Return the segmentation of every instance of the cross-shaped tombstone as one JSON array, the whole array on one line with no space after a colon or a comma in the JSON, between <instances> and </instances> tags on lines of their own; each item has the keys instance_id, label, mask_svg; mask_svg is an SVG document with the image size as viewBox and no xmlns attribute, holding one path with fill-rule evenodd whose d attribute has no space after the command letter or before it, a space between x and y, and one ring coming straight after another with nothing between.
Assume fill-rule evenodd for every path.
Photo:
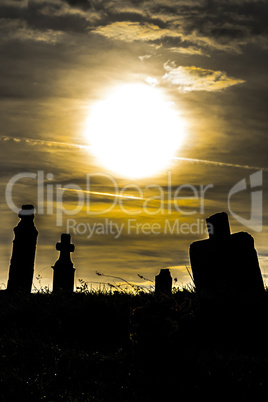
<instances>
[{"instance_id":1,"label":"cross-shaped tombstone","mask_svg":"<svg viewBox=\"0 0 268 402\"><path fill-rule=\"evenodd\" d=\"M70 253L73 252L75 248L73 244L71 244L71 238L70 234L61 234L61 242L56 243L56 249L61 252L59 258L53 267L54 271L53 282L53 292L73 292L74 282L74 275L75 269L73 268L73 264L70 257Z\"/></svg>"},{"instance_id":2,"label":"cross-shaped tombstone","mask_svg":"<svg viewBox=\"0 0 268 402\"><path fill-rule=\"evenodd\" d=\"M36 247L36 244L38 233L34 224L34 205L27 204L23 205L18 215L21 220L14 229L15 237L13 241L13 247L9 273L9 277L7 287L7 291L14 292L20 291L28 293L31 292L34 269L34 263Z\"/></svg>"},{"instance_id":3,"label":"cross-shaped tombstone","mask_svg":"<svg viewBox=\"0 0 268 402\"><path fill-rule=\"evenodd\" d=\"M216 295L228 293L233 295L242 294L262 295L264 292L264 287L256 251L254 247L254 238L248 233L242 232L231 234L229 225L228 216L225 212L220 212L206 219L209 235L209 239L207 239L195 242L190 245L190 258L195 286L198 293L204 295Z\"/></svg>"}]
</instances>

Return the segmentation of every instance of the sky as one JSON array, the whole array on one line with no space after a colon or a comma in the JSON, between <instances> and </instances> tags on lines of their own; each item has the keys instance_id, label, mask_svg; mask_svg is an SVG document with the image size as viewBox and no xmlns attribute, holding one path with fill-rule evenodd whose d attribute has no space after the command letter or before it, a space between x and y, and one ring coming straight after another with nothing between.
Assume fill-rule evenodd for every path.
<instances>
[{"instance_id":1,"label":"sky","mask_svg":"<svg viewBox=\"0 0 268 402\"><path fill-rule=\"evenodd\" d=\"M222 210L228 213L232 232L247 231L253 236L264 280L268 274L267 153L268 47L267 2L259 0L213 1L176 1L28 0L2 0L0 4L0 111L1 115L0 142L0 185L1 205L0 258L0 282L3 289L6 285L13 238L13 227L20 221L14 208L31 202L37 209L35 223L39 233L35 266L34 285L47 285L51 288L54 264L58 257L55 246L62 233L70 233L76 248L72 256L76 271L75 282L81 279L96 287L100 281L114 284L113 278L97 276L96 272L120 277L133 283L147 286L151 282L141 279L138 274L153 281L160 269L169 268L177 283L185 285L192 282L188 272L190 265L188 250L191 242L207 238L205 218ZM254 199L250 184L259 191ZM233 274L226 268L225 275L231 278ZM12 189L10 183L19 173ZM133 173L130 177L128 168L130 163ZM236 193L231 190L239 183ZM170 160L163 164L166 154Z\"/></svg>"}]
</instances>

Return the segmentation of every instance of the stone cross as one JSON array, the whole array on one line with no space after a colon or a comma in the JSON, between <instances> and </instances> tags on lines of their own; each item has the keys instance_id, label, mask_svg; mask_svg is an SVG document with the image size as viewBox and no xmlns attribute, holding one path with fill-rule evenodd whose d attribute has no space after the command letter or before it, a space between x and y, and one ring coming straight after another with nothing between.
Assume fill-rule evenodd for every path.
<instances>
[{"instance_id":1,"label":"stone cross","mask_svg":"<svg viewBox=\"0 0 268 402\"><path fill-rule=\"evenodd\" d=\"M264 292L264 287L256 251L254 247L254 238L248 233L242 232L231 234L229 225L228 216L224 211L211 216L206 219L209 233L209 239L194 242L190 246L190 258L195 286L198 293L209 296L229 293L233 295L242 294L262 295Z\"/></svg>"},{"instance_id":2,"label":"stone cross","mask_svg":"<svg viewBox=\"0 0 268 402\"><path fill-rule=\"evenodd\" d=\"M71 244L71 238L70 234L61 234L61 242L56 243L56 250L60 251L60 255L54 266L51 267L54 269L53 284L53 292L73 292L74 282L74 273L75 269L73 268L73 264L70 257L70 253L73 252L75 248L73 244Z\"/></svg>"},{"instance_id":3,"label":"stone cross","mask_svg":"<svg viewBox=\"0 0 268 402\"><path fill-rule=\"evenodd\" d=\"M7 290L11 292L22 291L27 293L31 292L33 278L36 244L38 233L33 222L34 218L34 209L33 205L23 205L18 215L21 220L14 229L15 237L13 241L13 247L11 260L10 264L8 284L7 285Z\"/></svg>"},{"instance_id":4,"label":"stone cross","mask_svg":"<svg viewBox=\"0 0 268 402\"><path fill-rule=\"evenodd\" d=\"M159 274L156 276L155 277L155 294L159 295L162 294L171 295L172 291L172 278L169 269L161 269Z\"/></svg>"}]
</instances>

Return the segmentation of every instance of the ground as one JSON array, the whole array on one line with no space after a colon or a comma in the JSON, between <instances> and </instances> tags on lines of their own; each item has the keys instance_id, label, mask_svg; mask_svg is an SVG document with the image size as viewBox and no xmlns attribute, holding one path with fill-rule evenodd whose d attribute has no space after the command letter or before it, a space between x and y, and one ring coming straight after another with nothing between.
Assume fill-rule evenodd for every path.
<instances>
[{"instance_id":1,"label":"ground","mask_svg":"<svg viewBox=\"0 0 268 402\"><path fill-rule=\"evenodd\" d=\"M0 338L1 358L0 391L1 401L134 401L172 401L177 399L198 400L217 400L223 396L235 396L241 400L260 400L268 390L266 378L268 369L268 353L266 349L266 331L265 320L267 315L268 295L258 298L241 296L222 299L200 298L195 292L183 289L168 296L157 297L153 294L99 293L84 292L67 295L40 294L22 295L11 295L3 290L0 295L0 309L1 323Z\"/></svg>"}]
</instances>

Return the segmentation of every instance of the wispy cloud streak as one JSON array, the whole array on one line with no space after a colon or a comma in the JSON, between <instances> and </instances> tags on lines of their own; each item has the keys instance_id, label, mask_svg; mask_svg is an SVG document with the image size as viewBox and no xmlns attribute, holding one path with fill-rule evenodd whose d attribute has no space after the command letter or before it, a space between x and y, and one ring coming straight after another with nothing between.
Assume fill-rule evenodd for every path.
<instances>
[{"instance_id":1,"label":"wispy cloud streak","mask_svg":"<svg viewBox=\"0 0 268 402\"><path fill-rule=\"evenodd\" d=\"M115 194L103 192L87 191L88 190L66 188L61 187L58 189L65 191L80 192L87 194L91 194L99 196L103 196L117 198L136 199L142 200L145 198L129 195Z\"/></svg>"},{"instance_id":2,"label":"wispy cloud streak","mask_svg":"<svg viewBox=\"0 0 268 402\"><path fill-rule=\"evenodd\" d=\"M35 146L36 145L43 145L51 147L55 147L76 148L86 150L90 150L90 146L86 145L62 142L53 141L40 139L36 139L23 137L15 137L0 135L0 142L12 141L16 143L24 142L29 145ZM198 159L182 157L174 157L171 159L193 163L200 164L212 165L220 167L226 167L243 169L252 170L259 170L268 171L268 168L264 167L260 167L247 165L234 164L230 163Z\"/></svg>"},{"instance_id":3,"label":"wispy cloud streak","mask_svg":"<svg viewBox=\"0 0 268 402\"><path fill-rule=\"evenodd\" d=\"M171 159L177 160L184 161L192 163L211 165L222 167L238 168L242 169L255 170L259 170L268 171L268 168L263 167L259 167L247 165L233 164L224 162L220 162L207 160L197 159L181 157L174 157Z\"/></svg>"},{"instance_id":4,"label":"wispy cloud streak","mask_svg":"<svg viewBox=\"0 0 268 402\"><path fill-rule=\"evenodd\" d=\"M51 147L55 147L74 148L89 150L90 146L86 145L63 142L53 141L41 139L28 138L24 137L14 137L10 136L0 135L0 141L3 142L14 141L12 142L18 143L23 142L29 145L35 146L36 145L43 145Z\"/></svg>"}]
</instances>

